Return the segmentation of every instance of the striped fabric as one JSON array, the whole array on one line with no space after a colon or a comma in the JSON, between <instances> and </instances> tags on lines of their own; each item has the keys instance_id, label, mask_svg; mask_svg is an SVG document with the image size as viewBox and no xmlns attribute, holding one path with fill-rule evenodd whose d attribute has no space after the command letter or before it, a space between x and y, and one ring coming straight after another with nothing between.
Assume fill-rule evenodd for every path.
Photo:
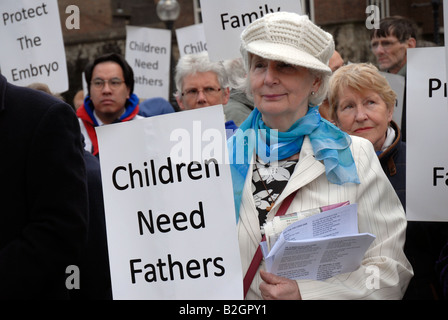
<instances>
[{"instance_id":1,"label":"striped fabric","mask_svg":"<svg viewBox=\"0 0 448 320\"><path fill-rule=\"evenodd\" d=\"M326 177L324 165L315 159L309 138L305 138L299 161L290 180L266 219L272 219L284 199L295 190L299 190L287 213L295 212L346 201L358 204L358 220L359 232L369 232L377 237L367 251L360 268L353 272L339 275L323 281L297 280L302 299L401 299L413 274L412 268L403 252L407 222L403 208L390 183L381 167L372 145L368 140L352 136L351 150L357 167L360 184L348 183L341 185L329 183ZM262 237L251 187L252 175L253 170L249 170L243 192L238 229L239 243L244 275ZM247 299L261 299L259 285L262 280L257 272L247 295ZM378 271L379 277L372 282L373 270ZM264 268L264 261L259 268Z\"/></svg>"}]
</instances>

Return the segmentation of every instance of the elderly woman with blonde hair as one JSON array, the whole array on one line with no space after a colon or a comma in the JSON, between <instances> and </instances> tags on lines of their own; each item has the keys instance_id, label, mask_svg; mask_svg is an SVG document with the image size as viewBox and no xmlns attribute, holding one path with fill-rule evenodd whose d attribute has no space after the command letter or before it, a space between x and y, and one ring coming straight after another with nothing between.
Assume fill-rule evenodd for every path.
<instances>
[{"instance_id":1,"label":"elderly woman with blonde hair","mask_svg":"<svg viewBox=\"0 0 448 320\"><path fill-rule=\"evenodd\" d=\"M399 127L392 119L396 101L396 95L385 78L373 64L361 63L355 63L340 68L331 77L329 90L330 114L336 125L348 134L365 138L372 143L385 173L389 179L403 205L406 205L406 143L402 141L402 135ZM435 269L435 264L439 257L440 250L446 238L446 226L439 223L409 221L407 225L405 246L404 251L414 270L414 275L409 284L404 299L437 299L437 287Z\"/></svg>"},{"instance_id":2,"label":"elderly woman with blonde hair","mask_svg":"<svg viewBox=\"0 0 448 320\"><path fill-rule=\"evenodd\" d=\"M401 139L400 128L392 119L396 102L396 94L390 86L386 78L372 64L364 63L356 63L341 67L332 76L330 80L330 88L328 96L330 104L330 116L338 127L349 134L365 138L372 143L385 173L389 179L398 195L403 206L405 206L406 186L406 145Z\"/></svg>"}]
</instances>

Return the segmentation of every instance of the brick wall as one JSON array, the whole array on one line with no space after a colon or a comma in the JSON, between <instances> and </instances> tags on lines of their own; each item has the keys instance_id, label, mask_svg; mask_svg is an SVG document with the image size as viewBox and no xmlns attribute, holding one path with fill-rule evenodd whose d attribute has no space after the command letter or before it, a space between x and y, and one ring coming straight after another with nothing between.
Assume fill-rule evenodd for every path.
<instances>
[{"instance_id":1,"label":"brick wall","mask_svg":"<svg viewBox=\"0 0 448 320\"><path fill-rule=\"evenodd\" d=\"M359 0L314 0L315 14L315 22L320 25L330 24L344 22L360 21L364 21L366 16L365 11L366 7L365 5L365 1Z\"/></svg>"}]
</instances>

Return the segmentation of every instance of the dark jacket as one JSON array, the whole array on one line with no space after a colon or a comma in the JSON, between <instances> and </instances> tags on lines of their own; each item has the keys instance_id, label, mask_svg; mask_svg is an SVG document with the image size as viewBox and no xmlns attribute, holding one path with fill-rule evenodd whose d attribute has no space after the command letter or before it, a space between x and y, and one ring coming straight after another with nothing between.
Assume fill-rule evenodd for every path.
<instances>
[{"instance_id":1,"label":"dark jacket","mask_svg":"<svg viewBox=\"0 0 448 320\"><path fill-rule=\"evenodd\" d=\"M244 92L241 92L233 88L230 93L230 97L228 103L223 107L226 120L227 121L233 120L236 126L239 127L249 115L253 111L254 107L253 101L250 100Z\"/></svg>"},{"instance_id":2,"label":"dark jacket","mask_svg":"<svg viewBox=\"0 0 448 320\"><path fill-rule=\"evenodd\" d=\"M395 139L391 146L388 148L378 156L383 169L388 178L396 192L404 208L405 208L406 194L406 143L402 141L401 134L400 130L395 122L391 121L391 126L394 130L396 135Z\"/></svg>"},{"instance_id":3,"label":"dark jacket","mask_svg":"<svg viewBox=\"0 0 448 320\"><path fill-rule=\"evenodd\" d=\"M60 100L42 92L9 84L4 77L0 75L0 170L0 201L1 205L0 242L0 299L67 299L69 295L66 284L68 266L78 264L81 251L86 241L88 217L88 206L85 168L82 143L78 120L72 108Z\"/></svg>"},{"instance_id":4,"label":"dark jacket","mask_svg":"<svg viewBox=\"0 0 448 320\"><path fill-rule=\"evenodd\" d=\"M100 166L99 159L84 149L84 154L86 166L89 198L89 222L88 239L86 247L83 253L80 265L80 271L81 275L80 280L79 289L70 291L71 299L84 300L108 300L112 299L112 294L108 252L106 230L105 216Z\"/></svg>"}]
</instances>

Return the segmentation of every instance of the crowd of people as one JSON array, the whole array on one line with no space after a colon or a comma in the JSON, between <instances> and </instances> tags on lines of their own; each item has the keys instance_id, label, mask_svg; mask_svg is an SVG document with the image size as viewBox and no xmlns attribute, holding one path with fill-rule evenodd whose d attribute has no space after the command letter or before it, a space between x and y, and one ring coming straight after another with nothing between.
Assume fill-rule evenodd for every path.
<instances>
[{"instance_id":1,"label":"crowd of people","mask_svg":"<svg viewBox=\"0 0 448 320\"><path fill-rule=\"evenodd\" d=\"M406 76L406 49L416 47L417 33L415 23L403 17L382 18L379 29L373 29L370 42L378 66L365 62L347 64L335 48L334 37L304 16L293 13L277 12L265 16L251 23L241 34L241 58L222 62L211 61L206 52L180 57L175 70L176 100L181 112L221 104L224 110L237 222L237 228L246 299L448 299L447 249L448 229L445 223L406 221L406 159L405 102L403 107L402 124L392 121L397 95L380 71ZM0 144L9 154L0 158L1 198L6 204L0 235L0 298L97 299L112 299L105 219L99 162L100 156L95 127L140 119L177 111L167 100L157 97L141 101L134 91L134 71L120 54L109 53L96 58L84 69L88 92L79 92L74 101L75 110L43 86L23 88L9 84L0 74ZM299 212L344 201L358 204L358 231L370 233L376 237L356 271L338 275L324 281L288 279L266 272L264 261L255 259L262 237L262 225L281 212ZM78 290L68 290L66 284L66 268L71 265L79 266L83 273ZM373 265L379 269L379 287L366 287L367 268ZM256 133L247 136L247 129Z\"/></svg>"}]
</instances>

